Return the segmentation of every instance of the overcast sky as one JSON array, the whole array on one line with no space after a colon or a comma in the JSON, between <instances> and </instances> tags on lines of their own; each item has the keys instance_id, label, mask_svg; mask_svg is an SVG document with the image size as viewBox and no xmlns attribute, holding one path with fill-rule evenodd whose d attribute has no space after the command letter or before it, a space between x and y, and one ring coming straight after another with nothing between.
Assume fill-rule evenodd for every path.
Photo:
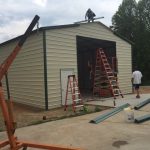
<instances>
[{"instance_id":1,"label":"overcast sky","mask_svg":"<svg viewBox=\"0 0 150 150\"><path fill-rule=\"evenodd\" d=\"M122 0L0 0L0 43L1 43L19 35L23 34L26 29L36 14L40 16L40 27L45 26L49 26L67 24L71 24L77 21L84 20L85 15L87 8L91 8L96 15L96 17L99 17L104 16L104 19L99 20L106 25L109 26L111 25L111 19L112 17L118 9L118 7L122 2Z\"/></svg>"}]
</instances>

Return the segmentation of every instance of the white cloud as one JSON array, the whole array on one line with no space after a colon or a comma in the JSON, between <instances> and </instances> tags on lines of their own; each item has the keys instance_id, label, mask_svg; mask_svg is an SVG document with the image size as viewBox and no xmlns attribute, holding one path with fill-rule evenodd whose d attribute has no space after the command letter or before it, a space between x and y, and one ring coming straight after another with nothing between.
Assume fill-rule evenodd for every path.
<instances>
[{"instance_id":1,"label":"white cloud","mask_svg":"<svg viewBox=\"0 0 150 150\"><path fill-rule=\"evenodd\" d=\"M47 0L33 0L33 4L34 3L40 6L45 7L47 2Z\"/></svg>"},{"instance_id":2,"label":"white cloud","mask_svg":"<svg viewBox=\"0 0 150 150\"><path fill-rule=\"evenodd\" d=\"M5 38L9 38L9 39L17 36L23 34L29 25L30 24L30 20L28 20L24 19L24 20L15 21L11 21L9 24L4 26L0 28L0 35L3 36L3 37L0 42L3 40L5 40Z\"/></svg>"},{"instance_id":3,"label":"white cloud","mask_svg":"<svg viewBox=\"0 0 150 150\"><path fill-rule=\"evenodd\" d=\"M47 26L65 24L69 24L82 20L84 20L86 11L89 7L90 8L95 12L97 18L98 17L104 16L105 18L100 20L100 21L108 26L111 25L111 18L117 10L119 5L121 4L122 0L69 0L27 0L23 1L19 0L5 0L5 3L1 1L0 2L0 42L2 42L9 39L19 35L23 33L28 26L28 25L36 14L40 16L40 22L43 26Z\"/></svg>"}]
</instances>

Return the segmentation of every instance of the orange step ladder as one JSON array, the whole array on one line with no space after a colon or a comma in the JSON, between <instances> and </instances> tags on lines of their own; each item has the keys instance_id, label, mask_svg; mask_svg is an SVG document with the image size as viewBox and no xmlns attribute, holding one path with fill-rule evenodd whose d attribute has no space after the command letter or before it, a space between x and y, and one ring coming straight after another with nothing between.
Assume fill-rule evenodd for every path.
<instances>
[{"instance_id":1,"label":"orange step ladder","mask_svg":"<svg viewBox=\"0 0 150 150\"><path fill-rule=\"evenodd\" d=\"M66 111L68 104L67 106L67 102L71 99L69 99L69 95L71 96L72 106L74 112L75 112L77 108L82 108L84 107L83 102L82 98L81 100L81 95L79 89L76 77L74 76L76 75L69 75L68 77L67 86L66 93L65 106L64 110Z\"/></svg>"},{"instance_id":2,"label":"orange step ladder","mask_svg":"<svg viewBox=\"0 0 150 150\"><path fill-rule=\"evenodd\" d=\"M117 96L121 96L123 99L123 95L119 87L118 81L117 80L117 76L116 78L111 68L109 63L108 62L107 58L102 48L100 48L97 50L96 57L96 64L95 68L94 83L93 94L97 93L101 95L99 96L103 95L103 92L106 91L106 95L108 90L108 96L110 91L111 95L112 96L113 96L115 100ZM105 84L105 88L103 90L102 85L103 84ZM114 104L115 106L115 102L114 100Z\"/></svg>"}]
</instances>

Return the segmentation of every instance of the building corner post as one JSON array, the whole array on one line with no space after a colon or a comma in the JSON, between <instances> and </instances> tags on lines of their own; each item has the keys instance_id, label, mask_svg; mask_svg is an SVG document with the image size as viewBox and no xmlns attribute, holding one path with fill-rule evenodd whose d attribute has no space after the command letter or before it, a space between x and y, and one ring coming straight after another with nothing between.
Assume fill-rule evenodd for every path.
<instances>
[{"instance_id":1,"label":"building corner post","mask_svg":"<svg viewBox=\"0 0 150 150\"><path fill-rule=\"evenodd\" d=\"M48 110L48 90L47 75L47 59L46 44L46 32L47 31L43 30L43 54L44 60L43 58L44 62L44 80L45 94L45 110Z\"/></svg>"}]
</instances>

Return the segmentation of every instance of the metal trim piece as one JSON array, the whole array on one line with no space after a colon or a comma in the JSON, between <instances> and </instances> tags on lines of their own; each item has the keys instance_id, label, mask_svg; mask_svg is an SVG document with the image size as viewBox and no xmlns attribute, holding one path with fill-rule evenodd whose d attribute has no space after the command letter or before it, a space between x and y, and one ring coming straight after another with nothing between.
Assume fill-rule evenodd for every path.
<instances>
[{"instance_id":1,"label":"metal trim piece","mask_svg":"<svg viewBox=\"0 0 150 150\"><path fill-rule=\"evenodd\" d=\"M46 43L46 32L47 31L43 30L43 50L44 64L44 78L45 92L45 110L48 110L48 90L47 75L47 58Z\"/></svg>"},{"instance_id":2,"label":"metal trim piece","mask_svg":"<svg viewBox=\"0 0 150 150\"><path fill-rule=\"evenodd\" d=\"M138 104L133 108L136 110L137 110L149 103L150 103L150 98Z\"/></svg>"},{"instance_id":3,"label":"metal trim piece","mask_svg":"<svg viewBox=\"0 0 150 150\"><path fill-rule=\"evenodd\" d=\"M109 112L107 112L103 114L98 117L97 117L94 119L90 121L90 123L94 123L97 124L112 116L118 113L124 109L125 108L130 106L131 105L127 103L125 104L120 106L116 108L115 108Z\"/></svg>"},{"instance_id":4,"label":"metal trim piece","mask_svg":"<svg viewBox=\"0 0 150 150\"><path fill-rule=\"evenodd\" d=\"M8 101L10 98L10 90L9 85L8 74L5 74L5 79L6 83L7 93Z\"/></svg>"},{"instance_id":5,"label":"metal trim piece","mask_svg":"<svg viewBox=\"0 0 150 150\"><path fill-rule=\"evenodd\" d=\"M150 114L149 114L142 116L137 118L136 117L134 122L137 123L142 123L142 122L150 120Z\"/></svg>"}]
</instances>

